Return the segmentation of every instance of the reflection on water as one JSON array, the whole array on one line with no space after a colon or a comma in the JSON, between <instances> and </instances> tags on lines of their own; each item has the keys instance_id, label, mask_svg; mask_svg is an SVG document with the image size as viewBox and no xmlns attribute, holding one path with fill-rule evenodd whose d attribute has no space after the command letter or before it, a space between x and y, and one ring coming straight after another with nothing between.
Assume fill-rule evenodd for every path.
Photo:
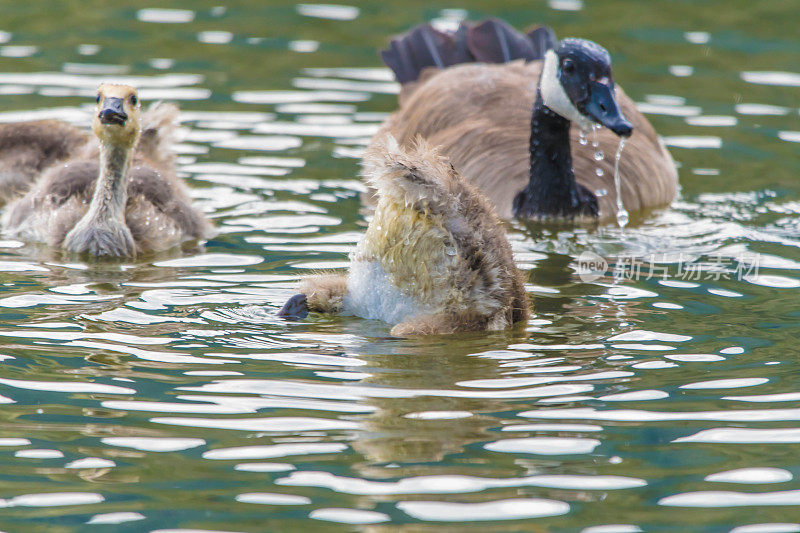
<instances>
[{"instance_id":1,"label":"reflection on water","mask_svg":"<svg viewBox=\"0 0 800 533\"><path fill-rule=\"evenodd\" d=\"M604 532L652 530L795 531L788 506L800 505L794 452L800 440L796 358L800 191L796 183L798 54L793 20L779 1L754 5L553 1L534 6L496 5L491 14L506 16L518 26L540 21L552 24L559 34L592 37L613 51L616 78L649 116L680 164L682 195L670 209L636 216L625 229L548 227L512 221L509 236L537 312L528 325L502 333L409 340L392 339L382 323L339 317L288 323L273 314L292 292L296 277L313 270L343 268L364 227L356 159L394 105L398 87L375 56L386 37L426 18L450 28L465 16L488 16L485 5L466 0L460 9L433 10L423 2L351 5L181 2L168 8L93 3L61 6L48 17L24 3L7 5L0 40L0 121L55 118L87 127L95 86L108 78L138 86L143 98L179 100L183 110L178 162L195 200L221 230L203 249L176 250L130 263L83 264L21 241L0 240L0 465L0 530L78 531L111 523L125 531L182 530L263 531L315 527L462 531L475 528ZM576 258L587 250L609 261L609 269L590 279L578 275Z\"/></svg>"}]
</instances>

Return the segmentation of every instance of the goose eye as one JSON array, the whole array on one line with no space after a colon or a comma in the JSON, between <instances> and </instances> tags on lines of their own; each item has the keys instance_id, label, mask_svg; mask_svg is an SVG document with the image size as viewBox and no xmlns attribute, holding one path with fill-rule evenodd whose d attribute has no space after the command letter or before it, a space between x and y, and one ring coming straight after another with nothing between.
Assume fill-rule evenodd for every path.
<instances>
[{"instance_id":1,"label":"goose eye","mask_svg":"<svg viewBox=\"0 0 800 533\"><path fill-rule=\"evenodd\" d=\"M134 106L136 106L138 102L138 99L136 95L131 95L130 98L130 103Z\"/></svg>"},{"instance_id":2,"label":"goose eye","mask_svg":"<svg viewBox=\"0 0 800 533\"><path fill-rule=\"evenodd\" d=\"M570 74L574 73L575 69L574 63L571 59L567 58L562 63L562 71L568 74Z\"/></svg>"}]
</instances>

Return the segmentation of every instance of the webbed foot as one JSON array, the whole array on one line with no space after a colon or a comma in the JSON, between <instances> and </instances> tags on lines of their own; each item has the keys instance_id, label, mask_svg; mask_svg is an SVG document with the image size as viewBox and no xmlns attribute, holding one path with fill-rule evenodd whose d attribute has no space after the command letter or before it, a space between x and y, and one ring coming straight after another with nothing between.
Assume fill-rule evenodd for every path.
<instances>
[{"instance_id":1,"label":"webbed foot","mask_svg":"<svg viewBox=\"0 0 800 533\"><path fill-rule=\"evenodd\" d=\"M307 299L305 294L296 294L288 300L277 314L277 316L288 319L303 319L307 317L309 311Z\"/></svg>"}]
</instances>

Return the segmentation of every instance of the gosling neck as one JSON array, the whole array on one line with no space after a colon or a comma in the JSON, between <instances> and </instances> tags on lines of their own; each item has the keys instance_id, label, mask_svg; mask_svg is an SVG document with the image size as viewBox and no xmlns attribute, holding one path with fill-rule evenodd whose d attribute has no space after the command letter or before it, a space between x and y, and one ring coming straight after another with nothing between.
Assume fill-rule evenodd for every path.
<instances>
[{"instance_id":1,"label":"gosling neck","mask_svg":"<svg viewBox=\"0 0 800 533\"><path fill-rule=\"evenodd\" d=\"M96 219L108 220L109 219L124 220L125 207L127 200L127 185L131 152L130 148L108 143L101 143L100 154L100 168L91 203L86 216Z\"/></svg>"},{"instance_id":2,"label":"gosling neck","mask_svg":"<svg viewBox=\"0 0 800 533\"><path fill-rule=\"evenodd\" d=\"M573 169L569 135L571 122L545 105L543 101L540 88L534 105L531 122L530 153L530 169L529 184L514 198L513 207L515 217L536 218L548 218L552 217L571 218L584 215L597 216L597 198L584 187L576 183Z\"/></svg>"}]
</instances>

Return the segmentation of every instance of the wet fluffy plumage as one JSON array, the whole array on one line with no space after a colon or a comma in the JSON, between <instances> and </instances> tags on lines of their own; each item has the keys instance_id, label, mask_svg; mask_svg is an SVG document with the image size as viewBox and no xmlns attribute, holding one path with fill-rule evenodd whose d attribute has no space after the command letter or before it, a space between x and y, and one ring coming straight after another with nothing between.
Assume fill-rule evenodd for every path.
<instances>
[{"instance_id":1,"label":"wet fluffy plumage","mask_svg":"<svg viewBox=\"0 0 800 533\"><path fill-rule=\"evenodd\" d=\"M82 151L90 139L88 134L69 124L54 120L44 120L0 125L0 206L25 192L43 171L56 163L69 159Z\"/></svg>"},{"instance_id":2,"label":"wet fluffy plumage","mask_svg":"<svg viewBox=\"0 0 800 533\"><path fill-rule=\"evenodd\" d=\"M44 243L56 248L61 247L66 235L85 214L91 200L100 167L96 157L70 160L47 170L27 194L10 204L3 213L2 226L13 234L25 240ZM204 216L192 206L183 184L171 173L162 173L145 157L134 158L129 175L125 221L131 232L139 252L165 250L186 240L204 238L210 234L211 228ZM173 179L164 178L171 175Z\"/></svg>"},{"instance_id":3,"label":"wet fluffy plumage","mask_svg":"<svg viewBox=\"0 0 800 533\"><path fill-rule=\"evenodd\" d=\"M310 310L342 312L369 318L378 318L394 324L392 335L433 334L472 330L500 330L527 317L528 305L521 274L517 269L501 223L490 204L453 169L452 165L425 141L419 139L407 147L401 147L389 136L375 142L364 156L364 176L376 190L379 198L374 217L351 259L351 271L345 285L343 277L324 276L305 280L301 289L307 296Z\"/></svg>"}]
</instances>

